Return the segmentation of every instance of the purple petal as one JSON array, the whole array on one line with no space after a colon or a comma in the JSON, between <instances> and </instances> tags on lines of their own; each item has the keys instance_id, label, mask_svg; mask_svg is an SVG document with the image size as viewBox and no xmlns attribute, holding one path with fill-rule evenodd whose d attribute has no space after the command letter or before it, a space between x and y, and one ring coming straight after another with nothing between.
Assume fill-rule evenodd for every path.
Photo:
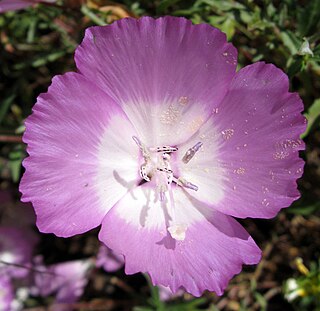
<instances>
[{"instance_id":1,"label":"purple petal","mask_svg":"<svg viewBox=\"0 0 320 311\"><path fill-rule=\"evenodd\" d=\"M237 53L233 46L226 41L226 35L217 29L205 24L194 25L185 18L166 17L155 19L148 17L137 19L129 18L120 20L107 27L92 27L87 30L84 40L76 52L75 59L80 72L98 85L115 99L120 102L129 118L136 126L139 136L148 145L174 144L180 142L191 136L210 114L212 105L220 102L225 94L232 78L235 73Z\"/></svg>"},{"instance_id":2,"label":"purple petal","mask_svg":"<svg viewBox=\"0 0 320 311\"><path fill-rule=\"evenodd\" d=\"M6 227L2 226L0 229L0 274L4 274L9 276L18 277L22 277L26 276L29 272L30 264L34 247L37 241L37 237L30 231L25 229L12 227Z\"/></svg>"},{"instance_id":3,"label":"purple petal","mask_svg":"<svg viewBox=\"0 0 320 311\"><path fill-rule=\"evenodd\" d=\"M299 138L306 128L305 118L300 114L304 107L297 93L288 93L288 78L282 71L270 64L256 63L239 71L234 79L226 96L221 104L215 110L211 118L189 142L179 149L178 157L182 158L185 151L196 142L201 141L203 145L201 150L187 165L183 163L179 165L181 175L197 185L200 190L190 193L196 198L212 205L221 212L238 217L251 217L270 218L275 216L281 208L287 207L300 196L297 187L296 180L302 176L304 161L299 158L299 150L304 150L304 144Z\"/></svg>"},{"instance_id":4,"label":"purple petal","mask_svg":"<svg viewBox=\"0 0 320 311\"><path fill-rule=\"evenodd\" d=\"M101 267L107 272L114 272L118 270L123 267L124 263L124 259L122 255L119 255L115 253L109 248L101 243L99 250L96 261L96 266L100 268Z\"/></svg>"},{"instance_id":5,"label":"purple petal","mask_svg":"<svg viewBox=\"0 0 320 311\"><path fill-rule=\"evenodd\" d=\"M25 0L0 0L0 13L3 13L7 11L16 10L28 7L35 3L35 1L29 0L31 1Z\"/></svg>"},{"instance_id":6,"label":"purple petal","mask_svg":"<svg viewBox=\"0 0 320 311\"><path fill-rule=\"evenodd\" d=\"M2 311L11 311L12 309L12 303L14 299L14 294L13 287L10 280L7 276L1 275L0 276L0 307Z\"/></svg>"},{"instance_id":7,"label":"purple petal","mask_svg":"<svg viewBox=\"0 0 320 311\"><path fill-rule=\"evenodd\" d=\"M256 264L260 259L260 250L245 230L233 218L211 210L198 201L193 200L179 189L174 189L175 213L169 213L169 206L162 210L160 201L155 202L152 195L146 205L142 208L140 195L144 191L139 188L132 193L123 198L107 215L103 221L99 239L116 252L125 256L125 271L129 274L140 272L148 272L155 285L169 286L172 291L176 292L179 288L183 288L188 292L199 297L204 290L215 291L218 295L222 294L232 276L240 272L243 264ZM173 221L186 223L187 229L183 240L173 239L168 232L168 225Z\"/></svg>"},{"instance_id":8,"label":"purple petal","mask_svg":"<svg viewBox=\"0 0 320 311\"><path fill-rule=\"evenodd\" d=\"M92 262L89 260L77 260L75 261L65 262L52 265L48 267L40 266L36 266L37 273L36 274L35 283L39 291L39 295L46 297L55 293L55 303L73 303L77 301L80 296L81 296L88 281L88 274L92 266Z\"/></svg>"},{"instance_id":9,"label":"purple petal","mask_svg":"<svg viewBox=\"0 0 320 311\"><path fill-rule=\"evenodd\" d=\"M52 3L57 1L55 0L0 0L0 13L3 13L7 11L16 10L22 9L32 5L41 1L41 2L45 2Z\"/></svg>"},{"instance_id":10,"label":"purple petal","mask_svg":"<svg viewBox=\"0 0 320 311\"><path fill-rule=\"evenodd\" d=\"M22 162L26 170L20 185L20 190L23 194L22 198L24 202L31 201L37 214L37 226L43 232L52 232L59 236L65 237L84 232L98 226L106 213L128 190L138 175L138 151L131 137L135 132L120 107L114 103L112 99L81 75L74 73L69 73L55 78L47 93L41 95L33 109L33 114L26 120L26 130L23 139L28 145L27 150L30 156Z\"/></svg>"}]
</instances>

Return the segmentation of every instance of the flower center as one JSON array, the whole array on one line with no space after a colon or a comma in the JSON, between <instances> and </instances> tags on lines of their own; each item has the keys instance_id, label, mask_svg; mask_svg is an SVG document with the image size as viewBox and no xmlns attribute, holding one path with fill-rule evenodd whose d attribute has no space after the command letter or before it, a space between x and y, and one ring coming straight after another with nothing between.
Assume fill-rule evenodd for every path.
<instances>
[{"instance_id":1,"label":"flower center","mask_svg":"<svg viewBox=\"0 0 320 311\"><path fill-rule=\"evenodd\" d=\"M150 147L146 147L135 135L132 138L138 146L142 153L144 161L140 168L140 175L145 181L149 182L152 180L154 180L159 191L161 201L163 200L164 192L166 192L171 184L173 182L182 187L197 191L198 187L190 182L186 180L182 177L175 176L172 170L170 162L171 158L171 153L178 151L178 148L174 146ZM182 161L186 164L190 161L197 151L201 148L202 144L203 143L199 142L197 144L188 150L182 159Z\"/></svg>"},{"instance_id":2,"label":"flower center","mask_svg":"<svg viewBox=\"0 0 320 311\"><path fill-rule=\"evenodd\" d=\"M172 154L178 151L178 147L174 146L168 146L148 147L141 142L139 138L133 136L132 138L139 148L141 152L143 160L142 164L140 166L139 172L143 182L152 182L155 186L155 192L161 202L165 200L166 196L166 192L171 191L171 184L174 183L179 186L196 191L198 190L198 186L195 185L181 176L180 177L175 175L172 168L171 163ZM171 218L173 219L172 224L167 229L172 237L177 240L184 240L187 227L185 224L176 223L174 219L174 210L172 210ZM182 158L182 162L186 164L190 161L201 147L203 143L199 142L188 150Z\"/></svg>"}]
</instances>

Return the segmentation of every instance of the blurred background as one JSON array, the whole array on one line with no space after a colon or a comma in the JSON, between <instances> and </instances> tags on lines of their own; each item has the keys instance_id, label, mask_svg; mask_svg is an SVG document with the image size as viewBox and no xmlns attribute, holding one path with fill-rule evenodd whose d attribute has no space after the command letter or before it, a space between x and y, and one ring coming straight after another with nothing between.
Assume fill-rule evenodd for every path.
<instances>
[{"instance_id":1,"label":"blurred background","mask_svg":"<svg viewBox=\"0 0 320 311\"><path fill-rule=\"evenodd\" d=\"M91 0L60 0L31 4L20 10L10 11L0 14L0 310L133 310L137 311L222 310L240 311L269 310L320 310L320 89L320 0L249 1L213 0L125 0L121 1ZM221 29L239 51L239 68L260 60L275 64L289 75L291 91L298 92L304 101L308 127L302 137L306 143L306 151L300 155L306 160L304 176L298 181L302 198L280 213L275 219L267 220L246 219L240 221L254 238L263 251L263 258L259 265L246 268L231 281L223 296L219 297L207 291L200 299L180 291L175 297L165 288L152 287L146 275L125 276L123 269L123 259L99 244L96 230L68 239L59 238L49 234L40 234L36 229L32 206L19 202L18 184L23 171L21 163L26 155L25 147L21 139L24 129L24 120L29 115L38 95L46 91L54 75L75 70L73 55L75 49L82 39L86 28L92 25L105 25L124 17L139 17L146 15L155 17L164 15L183 16L195 23L207 23Z\"/></svg>"}]
</instances>

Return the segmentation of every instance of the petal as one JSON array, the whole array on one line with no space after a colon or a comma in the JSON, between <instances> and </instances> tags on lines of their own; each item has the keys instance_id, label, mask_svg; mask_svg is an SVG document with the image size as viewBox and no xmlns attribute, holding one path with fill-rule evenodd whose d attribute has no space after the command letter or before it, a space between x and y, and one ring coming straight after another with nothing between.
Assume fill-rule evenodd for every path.
<instances>
[{"instance_id":1,"label":"petal","mask_svg":"<svg viewBox=\"0 0 320 311\"><path fill-rule=\"evenodd\" d=\"M28 145L27 150L30 156L22 162L26 170L20 185L20 190L23 194L22 201L32 201L37 215L37 226L43 232L52 232L59 236L65 237L84 232L98 226L107 212L128 190L136 182L138 171L138 149L131 137L135 132L119 105L115 104L113 100L81 75L73 73L68 74L54 78L48 93L41 95L34 107L33 114L26 120L26 131L23 139Z\"/></svg>"},{"instance_id":2,"label":"petal","mask_svg":"<svg viewBox=\"0 0 320 311\"><path fill-rule=\"evenodd\" d=\"M6 226L0 226L0 273L9 276L15 277L17 278L24 277L30 272L27 268L30 264L34 247L38 240L37 236L33 235L35 234L29 230L25 229Z\"/></svg>"},{"instance_id":3,"label":"petal","mask_svg":"<svg viewBox=\"0 0 320 311\"><path fill-rule=\"evenodd\" d=\"M130 119L136 126L140 139L147 145L175 144L188 138L206 120L210 113L212 105L221 101L235 72L237 53L234 47L226 41L226 36L220 31L206 24L194 25L185 18L167 17L156 19L148 17L138 19L126 18L105 27L92 27L87 30L84 40L76 52L75 57L77 66L81 73L94 81L114 98L120 102Z\"/></svg>"},{"instance_id":4,"label":"petal","mask_svg":"<svg viewBox=\"0 0 320 311\"><path fill-rule=\"evenodd\" d=\"M301 100L297 94L288 92L288 78L282 71L270 64L256 63L239 71L233 81L225 98L206 125L181 149L178 156L182 157L187 147L198 141L203 142L203 149L187 165L183 164L179 165L180 174L198 186L199 190L191 194L196 198L213 205L218 211L237 217L251 217L270 218L275 216L281 208L287 207L300 196L297 188L296 179L302 176L304 162L299 157L299 150L304 149L304 144L299 138L306 128L305 119L301 114L303 107Z\"/></svg>"},{"instance_id":5,"label":"petal","mask_svg":"<svg viewBox=\"0 0 320 311\"><path fill-rule=\"evenodd\" d=\"M101 244L99 248L99 251L97 255L96 262L96 267L101 267L107 272L114 272L122 268L124 264L124 259L122 255L119 255L113 252L113 251L103 244Z\"/></svg>"},{"instance_id":6,"label":"petal","mask_svg":"<svg viewBox=\"0 0 320 311\"><path fill-rule=\"evenodd\" d=\"M200 296L203 291L207 289L221 295L231 277L235 274L240 272L242 264L256 264L260 259L260 250L245 230L233 219L209 208L202 203L193 199L177 187L174 187L175 221L187 224L185 240L174 240L167 232L168 220L172 219L174 215L168 216L168 206L163 206L160 201L155 201L151 195L148 201L142 201L143 194L148 188L140 187L126 196L108 213L103 221L99 237L105 244L116 252L125 255L125 269L126 273L131 274L138 272L148 272L154 284L168 286L174 292L181 288L196 296Z\"/></svg>"},{"instance_id":7,"label":"petal","mask_svg":"<svg viewBox=\"0 0 320 311\"><path fill-rule=\"evenodd\" d=\"M56 303L75 303L82 294L86 285L87 285L89 273L93 266L93 262L90 260L78 260L60 263L45 267L42 265L36 266L36 270L40 272L35 275L35 283L40 295L45 297L54 294L56 295Z\"/></svg>"},{"instance_id":8,"label":"petal","mask_svg":"<svg viewBox=\"0 0 320 311\"><path fill-rule=\"evenodd\" d=\"M33 1L23 0L1 0L0 3L0 13L3 13L7 11L14 10L22 9L32 5L34 3Z\"/></svg>"},{"instance_id":9,"label":"petal","mask_svg":"<svg viewBox=\"0 0 320 311\"><path fill-rule=\"evenodd\" d=\"M1 310L5 311L9 311L12 310L13 304L13 303L15 296L13 286L10 279L7 275L0 275L0 304Z\"/></svg>"}]
</instances>

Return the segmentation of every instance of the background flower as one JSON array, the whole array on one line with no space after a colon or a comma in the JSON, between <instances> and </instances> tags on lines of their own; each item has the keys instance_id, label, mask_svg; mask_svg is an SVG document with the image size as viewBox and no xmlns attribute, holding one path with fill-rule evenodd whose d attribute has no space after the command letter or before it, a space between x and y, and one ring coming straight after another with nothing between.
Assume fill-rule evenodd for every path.
<instances>
[{"instance_id":1,"label":"background flower","mask_svg":"<svg viewBox=\"0 0 320 311\"><path fill-rule=\"evenodd\" d=\"M42 264L38 257L38 261L39 261L35 267L36 271L35 276L35 287L33 291L33 294L45 297L51 295L55 296L54 304L56 304L55 310L70 310L70 304L76 302L83 293L85 286L87 285L89 272L93 266L92 260L81 260L59 263L47 267Z\"/></svg>"},{"instance_id":2,"label":"background flower","mask_svg":"<svg viewBox=\"0 0 320 311\"><path fill-rule=\"evenodd\" d=\"M17 10L25 8L32 5L36 3L44 2L51 3L55 2L57 0L0 0L0 13L7 12L5 11Z\"/></svg>"},{"instance_id":3,"label":"background flower","mask_svg":"<svg viewBox=\"0 0 320 311\"><path fill-rule=\"evenodd\" d=\"M107 272L113 272L118 270L123 267L124 263L124 257L115 253L110 249L106 246L102 244L99 248L99 251L97 255L96 264L97 267L101 267Z\"/></svg>"}]
</instances>

